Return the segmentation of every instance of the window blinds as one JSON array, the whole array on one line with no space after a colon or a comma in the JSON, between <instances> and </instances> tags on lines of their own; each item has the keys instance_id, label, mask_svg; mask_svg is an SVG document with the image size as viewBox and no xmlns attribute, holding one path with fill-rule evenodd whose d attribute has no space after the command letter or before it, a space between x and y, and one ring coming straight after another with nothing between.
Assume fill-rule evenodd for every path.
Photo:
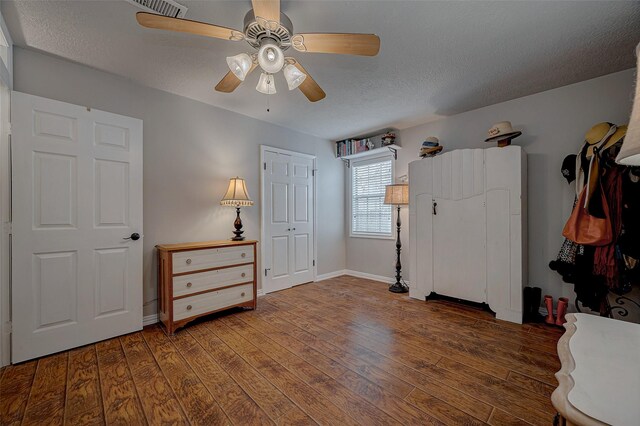
<instances>
[{"instance_id":1,"label":"window blinds","mask_svg":"<svg viewBox=\"0 0 640 426\"><path fill-rule=\"evenodd\" d=\"M392 183L392 159L385 159L360 165L354 164L352 168L352 234L391 235L392 227L392 206L384 204L385 186Z\"/></svg>"}]
</instances>

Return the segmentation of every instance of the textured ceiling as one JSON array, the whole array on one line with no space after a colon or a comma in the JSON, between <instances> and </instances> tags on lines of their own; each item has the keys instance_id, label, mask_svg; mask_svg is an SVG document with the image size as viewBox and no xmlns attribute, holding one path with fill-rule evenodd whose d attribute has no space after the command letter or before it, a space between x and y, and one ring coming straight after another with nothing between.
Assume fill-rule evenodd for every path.
<instances>
[{"instance_id":1,"label":"textured ceiling","mask_svg":"<svg viewBox=\"0 0 640 426\"><path fill-rule=\"evenodd\" d=\"M260 73L254 73L232 94L216 93L212 88L227 71L225 56L252 51L248 44L140 28L135 21L136 8L125 1L2 1L2 11L16 45L42 51L132 79L143 84L307 133L331 139L337 139L388 126L403 128L445 115L457 113L634 67L634 48L640 39L640 2L567 2L515 1L511 2L349 1L301 1L283 2L282 9L292 20L295 32L374 32L381 37L381 53L375 58L286 52L298 59L327 93L325 100L312 104L299 91L289 92L281 74L276 77L277 94L269 96L270 112L266 111L267 97L254 90ZM189 7L186 17L242 30L243 15L251 8L249 0L227 1L178 1Z\"/></svg>"}]
</instances>

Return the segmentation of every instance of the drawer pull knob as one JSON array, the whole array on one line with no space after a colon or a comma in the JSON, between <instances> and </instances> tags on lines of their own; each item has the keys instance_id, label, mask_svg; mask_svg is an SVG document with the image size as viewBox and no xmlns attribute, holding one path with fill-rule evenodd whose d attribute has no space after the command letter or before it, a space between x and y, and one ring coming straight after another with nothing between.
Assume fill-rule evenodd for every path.
<instances>
[{"instance_id":1,"label":"drawer pull knob","mask_svg":"<svg viewBox=\"0 0 640 426\"><path fill-rule=\"evenodd\" d=\"M191 288L192 287L192 283L190 282L189 281L186 285L187 288Z\"/></svg>"},{"instance_id":2,"label":"drawer pull knob","mask_svg":"<svg viewBox=\"0 0 640 426\"><path fill-rule=\"evenodd\" d=\"M242 292L241 295L241 297L244 297L245 296L245 292Z\"/></svg>"},{"instance_id":3,"label":"drawer pull knob","mask_svg":"<svg viewBox=\"0 0 640 426\"><path fill-rule=\"evenodd\" d=\"M192 260L191 259L187 259L186 262L186 264L190 265L192 262Z\"/></svg>"},{"instance_id":4,"label":"drawer pull knob","mask_svg":"<svg viewBox=\"0 0 640 426\"><path fill-rule=\"evenodd\" d=\"M242 253L241 256L243 258L247 257L246 256L246 253Z\"/></svg>"},{"instance_id":5,"label":"drawer pull knob","mask_svg":"<svg viewBox=\"0 0 640 426\"><path fill-rule=\"evenodd\" d=\"M246 275L247 274L243 272L241 275L241 277L245 277Z\"/></svg>"},{"instance_id":6,"label":"drawer pull knob","mask_svg":"<svg viewBox=\"0 0 640 426\"><path fill-rule=\"evenodd\" d=\"M189 310L193 309L192 308L192 305L187 305L186 309Z\"/></svg>"}]
</instances>

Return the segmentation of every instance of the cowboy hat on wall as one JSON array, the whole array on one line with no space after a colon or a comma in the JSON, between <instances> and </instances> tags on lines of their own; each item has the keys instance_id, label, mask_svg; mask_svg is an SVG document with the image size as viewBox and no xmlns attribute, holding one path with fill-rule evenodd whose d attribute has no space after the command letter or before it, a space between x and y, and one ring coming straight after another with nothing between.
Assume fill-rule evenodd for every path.
<instances>
[{"instance_id":1,"label":"cowboy hat on wall","mask_svg":"<svg viewBox=\"0 0 640 426\"><path fill-rule=\"evenodd\" d=\"M507 146L511 144L511 140L521 135L523 133L520 131L514 130L510 121L503 121L495 124L489 129L488 133L488 137L484 142L492 142L497 141L499 147Z\"/></svg>"}]
</instances>

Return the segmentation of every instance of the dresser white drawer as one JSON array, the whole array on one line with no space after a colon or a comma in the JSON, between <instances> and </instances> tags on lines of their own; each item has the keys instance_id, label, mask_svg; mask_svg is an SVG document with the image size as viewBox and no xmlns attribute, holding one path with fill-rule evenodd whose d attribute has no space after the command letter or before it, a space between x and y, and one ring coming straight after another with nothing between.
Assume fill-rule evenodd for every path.
<instances>
[{"instance_id":1,"label":"dresser white drawer","mask_svg":"<svg viewBox=\"0 0 640 426\"><path fill-rule=\"evenodd\" d=\"M204 272L178 276L173 278L173 296L178 297L190 294L236 284L253 281L253 264L220 269Z\"/></svg>"},{"instance_id":2,"label":"dresser white drawer","mask_svg":"<svg viewBox=\"0 0 640 426\"><path fill-rule=\"evenodd\" d=\"M249 263L254 261L253 246L247 244L246 246L226 247L219 248L177 252L173 254L173 274L193 271L243 263Z\"/></svg>"},{"instance_id":3,"label":"dresser white drawer","mask_svg":"<svg viewBox=\"0 0 640 426\"><path fill-rule=\"evenodd\" d=\"M226 307L253 300L253 283L224 289L176 300L174 302L174 321L176 321L205 313L222 309Z\"/></svg>"}]
</instances>

